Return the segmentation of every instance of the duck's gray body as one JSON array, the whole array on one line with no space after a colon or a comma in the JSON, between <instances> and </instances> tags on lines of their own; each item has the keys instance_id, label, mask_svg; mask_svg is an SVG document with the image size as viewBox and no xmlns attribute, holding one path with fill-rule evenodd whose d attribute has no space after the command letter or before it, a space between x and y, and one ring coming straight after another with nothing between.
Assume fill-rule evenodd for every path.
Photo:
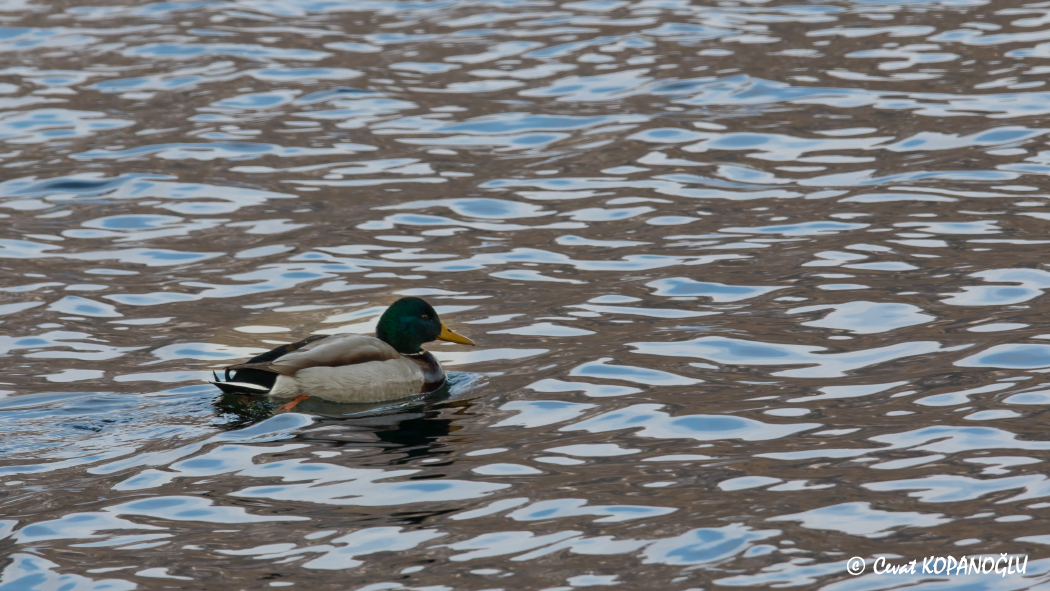
<instances>
[{"instance_id":1,"label":"duck's gray body","mask_svg":"<svg viewBox=\"0 0 1050 591\"><path fill-rule=\"evenodd\" d=\"M264 394L281 399L311 396L338 403L361 403L393 400L436 390L445 382L445 374L439 363L429 352L422 350L417 354L403 355L385 342L375 337L353 334L339 334L329 336L315 335L294 343L284 345L244 363L226 368L226 380L212 382L225 392Z\"/></svg>"}]
</instances>

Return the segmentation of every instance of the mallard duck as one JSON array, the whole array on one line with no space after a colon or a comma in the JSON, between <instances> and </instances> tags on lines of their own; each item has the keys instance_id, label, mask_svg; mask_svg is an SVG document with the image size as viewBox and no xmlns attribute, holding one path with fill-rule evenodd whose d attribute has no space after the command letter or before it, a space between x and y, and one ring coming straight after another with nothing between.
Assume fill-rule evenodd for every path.
<instances>
[{"instance_id":1,"label":"mallard duck","mask_svg":"<svg viewBox=\"0 0 1050 591\"><path fill-rule=\"evenodd\" d=\"M439 339L472 346L474 342L443 325L434 307L418 297L407 297L398 300L385 311L378 323L375 337L356 334L313 335L294 343L280 346L240 364L225 367L225 382L216 375L213 383L225 393L267 394L276 399L304 399L310 396L337 403L358 403L386 401L434 391L445 383L445 373L437 359L421 345Z\"/></svg>"}]
</instances>

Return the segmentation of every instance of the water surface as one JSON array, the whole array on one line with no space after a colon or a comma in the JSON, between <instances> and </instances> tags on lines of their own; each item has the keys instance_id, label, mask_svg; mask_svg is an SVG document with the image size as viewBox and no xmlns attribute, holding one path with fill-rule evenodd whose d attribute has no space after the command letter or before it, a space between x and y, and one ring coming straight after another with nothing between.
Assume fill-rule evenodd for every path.
<instances>
[{"instance_id":1,"label":"water surface","mask_svg":"<svg viewBox=\"0 0 1050 591\"><path fill-rule=\"evenodd\" d=\"M0 451L0 590L263 589L439 590L621 588L1029 589L1050 585L1050 484L1048 305L1050 7L1043 3L948 0L765 1L595 0L387 1L197 0L100 4L12 0L0 4L0 310ZM386 305L405 294L426 297L477 349L438 343L431 348L451 372L450 387L430 398L357 408L309 401L288 412L253 397L224 397L204 382L212 370L308 334L369 333ZM1028 554L1026 576L847 576L848 557Z\"/></svg>"}]
</instances>

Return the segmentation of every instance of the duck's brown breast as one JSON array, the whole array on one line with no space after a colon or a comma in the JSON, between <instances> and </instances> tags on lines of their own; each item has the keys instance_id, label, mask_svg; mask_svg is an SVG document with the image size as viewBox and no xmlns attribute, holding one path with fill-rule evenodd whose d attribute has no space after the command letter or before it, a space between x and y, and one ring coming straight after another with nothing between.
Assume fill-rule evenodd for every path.
<instances>
[{"instance_id":1,"label":"duck's brown breast","mask_svg":"<svg viewBox=\"0 0 1050 591\"><path fill-rule=\"evenodd\" d=\"M429 392L437 389L444 384L446 377L442 367L435 357L429 351L425 351L414 355L404 355L404 357L413 361L419 366L424 376L424 380L421 390L422 393Z\"/></svg>"}]
</instances>

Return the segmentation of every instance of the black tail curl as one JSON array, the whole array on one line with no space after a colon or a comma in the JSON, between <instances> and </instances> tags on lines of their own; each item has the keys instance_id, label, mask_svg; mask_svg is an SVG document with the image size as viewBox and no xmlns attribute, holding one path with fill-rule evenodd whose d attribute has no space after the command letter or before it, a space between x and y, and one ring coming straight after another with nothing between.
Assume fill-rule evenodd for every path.
<instances>
[{"instance_id":1,"label":"black tail curl","mask_svg":"<svg viewBox=\"0 0 1050 591\"><path fill-rule=\"evenodd\" d=\"M227 394L240 394L259 395L268 394L276 382L277 374L263 370L247 368L236 370L231 379L230 368L225 368L226 381L221 380L213 370L213 376L216 380L211 383Z\"/></svg>"}]
</instances>

